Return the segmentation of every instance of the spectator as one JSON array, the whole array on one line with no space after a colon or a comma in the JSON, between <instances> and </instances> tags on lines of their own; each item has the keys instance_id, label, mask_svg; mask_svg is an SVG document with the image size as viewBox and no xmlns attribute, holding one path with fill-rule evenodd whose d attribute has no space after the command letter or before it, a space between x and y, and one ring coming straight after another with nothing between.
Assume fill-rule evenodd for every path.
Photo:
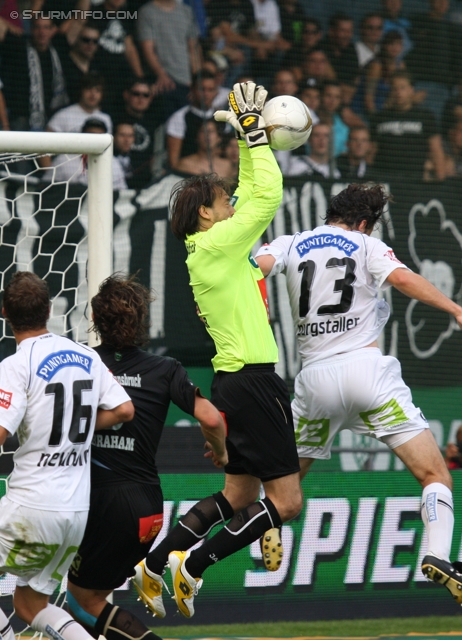
<instances>
[{"instance_id":1,"label":"spectator","mask_svg":"<svg viewBox=\"0 0 462 640\"><path fill-rule=\"evenodd\" d=\"M291 49L295 46L301 43L304 20L304 10L299 0L279 0L279 7L281 26L281 35L284 40L290 43Z\"/></svg>"},{"instance_id":2,"label":"spectator","mask_svg":"<svg viewBox=\"0 0 462 640\"><path fill-rule=\"evenodd\" d=\"M292 46L290 50L285 55L281 63L283 67L291 70L295 74L297 82L301 81L303 77L303 73L302 68L304 60L309 53L317 48L323 34L319 21L313 18L305 18L303 22L303 28L300 42Z\"/></svg>"},{"instance_id":3,"label":"spectator","mask_svg":"<svg viewBox=\"0 0 462 640\"><path fill-rule=\"evenodd\" d=\"M397 31L388 31L382 40L380 53L375 59L370 62L365 71L364 81L362 88L358 88L358 94L355 98L355 105L358 100L358 111L361 113L365 110L369 114L379 111L385 107L390 89L390 81L396 71L406 70L405 64L402 60L403 42L401 34ZM359 103L363 98L362 104Z\"/></svg>"},{"instance_id":4,"label":"spectator","mask_svg":"<svg viewBox=\"0 0 462 640\"><path fill-rule=\"evenodd\" d=\"M348 135L350 126L360 126L365 124L349 107L342 104L342 93L340 85L337 81L328 81L322 86L321 93L321 104L317 115L322 123L330 125L332 133L333 153L334 157L346 152Z\"/></svg>"},{"instance_id":5,"label":"spectator","mask_svg":"<svg viewBox=\"0 0 462 640\"><path fill-rule=\"evenodd\" d=\"M202 65L202 71L206 70L214 75L215 77L217 88L217 94L212 105L215 110L228 109L228 99L231 89L224 85L226 78L226 74L228 67L228 63L226 57L216 52L212 54L209 52Z\"/></svg>"},{"instance_id":6,"label":"spectator","mask_svg":"<svg viewBox=\"0 0 462 640\"><path fill-rule=\"evenodd\" d=\"M24 36L14 35L9 29L0 31L0 48L2 77L5 89L5 97L10 116L10 125L12 130L24 130L43 131L48 120L53 113L69 103L61 59L52 42L56 29L51 20L42 17L32 20L30 40Z\"/></svg>"},{"instance_id":7,"label":"spectator","mask_svg":"<svg viewBox=\"0 0 462 640\"><path fill-rule=\"evenodd\" d=\"M453 95L446 102L444 106L442 120L442 132L445 137L447 137L450 128L454 126L455 122L462 121L462 74L460 69L457 75L457 83L453 90Z\"/></svg>"},{"instance_id":8,"label":"spectator","mask_svg":"<svg viewBox=\"0 0 462 640\"><path fill-rule=\"evenodd\" d=\"M197 151L189 156L182 157L179 161L177 166L177 170L189 174L196 175L214 173L218 174L221 178L230 178L236 175L230 160L220 157L221 147L221 139L218 133L217 123L213 120L208 120L201 125L198 131L196 139L197 145Z\"/></svg>"},{"instance_id":9,"label":"spectator","mask_svg":"<svg viewBox=\"0 0 462 640\"><path fill-rule=\"evenodd\" d=\"M68 183L87 185L88 181L84 157L77 155L71 155L61 154L54 157L52 162L53 170L53 182L70 182ZM113 190L127 189L124 173L121 165L117 159L112 157ZM81 133L95 133L99 134L109 132L104 121L97 118L90 118L82 125Z\"/></svg>"},{"instance_id":10,"label":"spectator","mask_svg":"<svg viewBox=\"0 0 462 640\"><path fill-rule=\"evenodd\" d=\"M129 187L139 189L146 187L152 181L152 167L154 148L154 137L156 129L160 121L160 116L152 107L153 98L150 85L145 79L132 79L123 93L123 107L112 115L115 124L120 122L132 124L135 132L135 140L130 153L133 172Z\"/></svg>"},{"instance_id":11,"label":"spectator","mask_svg":"<svg viewBox=\"0 0 462 640\"><path fill-rule=\"evenodd\" d=\"M3 92L3 84L0 79L0 120L1 130L5 131L10 130L9 120L7 107Z\"/></svg>"},{"instance_id":12,"label":"spectator","mask_svg":"<svg viewBox=\"0 0 462 640\"><path fill-rule=\"evenodd\" d=\"M363 69L370 61L376 57L380 50L380 42L383 32L383 17L378 13L368 13L361 18L360 27L360 40L355 43L355 47L360 69Z\"/></svg>"},{"instance_id":13,"label":"spectator","mask_svg":"<svg viewBox=\"0 0 462 640\"><path fill-rule=\"evenodd\" d=\"M321 85L326 81L336 79L336 74L325 52L321 49L315 49L307 54L302 64L302 83L309 83L314 82L319 85Z\"/></svg>"},{"instance_id":14,"label":"spectator","mask_svg":"<svg viewBox=\"0 0 462 640\"><path fill-rule=\"evenodd\" d=\"M326 124L319 123L313 127L310 139L310 154L303 156L292 156L288 170L287 175L291 176L308 175L318 179L325 178L333 178L338 179L342 176L339 171L335 166L331 152L331 127Z\"/></svg>"},{"instance_id":15,"label":"spectator","mask_svg":"<svg viewBox=\"0 0 462 640\"><path fill-rule=\"evenodd\" d=\"M133 21L119 17L122 13L120 9L125 5L125 0L104 0L103 4L92 3L92 10L102 13L104 17L94 21L100 32L99 46L95 58L96 66L109 81L105 98L105 104L108 109L121 98L126 78L130 76L143 77L143 70L137 48L134 42L133 34L134 30Z\"/></svg>"},{"instance_id":16,"label":"spectator","mask_svg":"<svg viewBox=\"0 0 462 640\"><path fill-rule=\"evenodd\" d=\"M460 120L455 122L449 130L447 139L443 141L443 146L445 153L446 173L446 177L462 177L462 120ZM429 173L428 178L432 179L434 174L433 167L431 166L427 166Z\"/></svg>"},{"instance_id":17,"label":"spectator","mask_svg":"<svg viewBox=\"0 0 462 640\"><path fill-rule=\"evenodd\" d=\"M104 81L101 75L94 73L90 73L83 76L80 88L80 95L79 102L63 109L57 112L50 120L47 125L47 131L62 132L80 132L85 122L90 118L99 120L104 122L107 131L112 134L112 121L110 116L99 109L103 96L103 89Z\"/></svg>"},{"instance_id":18,"label":"spectator","mask_svg":"<svg viewBox=\"0 0 462 640\"><path fill-rule=\"evenodd\" d=\"M412 48L412 42L409 33L411 26L411 22L409 19L402 16L402 0L382 0L383 31L384 35L391 31L397 31L402 35L403 49L401 55L401 59L407 55Z\"/></svg>"},{"instance_id":19,"label":"spectator","mask_svg":"<svg viewBox=\"0 0 462 640\"><path fill-rule=\"evenodd\" d=\"M100 32L94 23L87 23L82 28L72 45L69 47L67 38L62 35L62 41L66 51L62 53L62 64L67 90L71 104L79 101L80 88L83 76L91 71L98 71L97 66L94 61L95 55L98 49Z\"/></svg>"},{"instance_id":20,"label":"spectator","mask_svg":"<svg viewBox=\"0 0 462 640\"><path fill-rule=\"evenodd\" d=\"M347 179L348 181L365 180L370 180L371 176L371 168L369 164L369 160L371 155L371 148L370 133L366 126L358 127L350 128L347 144L347 153L338 157L337 162L337 167L341 174L342 179Z\"/></svg>"},{"instance_id":21,"label":"spectator","mask_svg":"<svg viewBox=\"0 0 462 640\"><path fill-rule=\"evenodd\" d=\"M349 15L341 13L336 13L330 18L329 23L328 35L325 39L321 41L320 46L325 52L331 65L342 88L343 100L344 104L349 104L355 92L359 77L359 65L357 53L353 42L354 28L353 20Z\"/></svg>"},{"instance_id":22,"label":"spectator","mask_svg":"<svg viewBox=\"0 0 462 640\"><path fill-rule=\"evenodd\" d=\"M155 94L160 94L163 98L163 109L162 117L164 121L174 112L187 104L193 74L199 71L201 64L201 51L198 39L199 32L192 9L184 3L180 3L175 0L149 0L139 11L137 24L138 36L145 60L151 72L155 74L156 80L154 87Z\"/></svg>"},{"instance_id":23,"label":"spectator","mask_svg":"<svg viewBox=\"0 0 462 640\"><path fill-rule=\"evenodd\" d=\"M50 12L60 12L60 14L55 13L53 16L53 22L58 28L57 30L59 34L68 34L74 32L75 35L71 35L71 41L75 40L75 36L83 25L85 18L80 14L74 14L68 19L69 12L75 10L79 12L85 12L89 10L90 6L90 0L31 0L30 4L27 8L37 12L42 12L42 15L49 15ZM22 6L30 3L21 2Z\"/></svg>"},{"instance_id":24,"label":"spectator","mask_svg":"<svg viewBox=\"0 0 462 640\"><path fill-rule=\"evenodd\" d=\"M251 52L264 49L266 45L256 31L254 10L250 0L230 0L226 2L222 0L210 0L206 7L210 32L214 43L213 48L219 49L226 55L230 65L226 82L229 86L233 86L239 76L249 73L251 61Z\"/></svg>"},{"instance_id":25,"label":"spectator","mask_svg":"<svg viewBox=\"0 0 462 640\"><path fill-rule=\"evenodd\" d=\"M371 137L376 151L375 156L374 169L382 176L397 176L408 179L422 179L425 160L428 154L433 163L436 179L441 180L445 179L445 170L444 155L441 136L438 129L434 115L431 111L415 106L414 102L415 92L410 76L407 72L402 71L396 72L391 81L390 106L375 114L371 119Z\"/></svg>"},{"instance_id":26,"label":"spectator","mask_svg":"<svg viewBox=\"0 0 462 640\"><path fill-rule=\"evenodd\" d=\"M132 123L118 122L114 129L114 137L113 146L114 158L119 164L122 170L128 188L134 188L134 183L132 182L133 172L131 153L135 140L135 131Z\"/></svg>"},{"instance_id":27,"label":"spectator","mask_svg":"<svg viewBox=\"0 0 462 640\"><path fill-rule=\"evenodd\" d=\"M462 60L460 43L462 36L460 28L446 19L446 14L449 8L449 0L430 0L430 11L412 17L411 36L414 46L406 59L407 67L412 74L416 84L416 90L425 90L428 94L422 106L432 110L440 124L445 101L450 97L450 89L455 83Z\"/></svg>"},{"instance_id":28,"label":"spectator","mask_svg":"<svg viewBox=\"0 0 462 640\"><path fill-rule=\"evenodd\" d=\"M169 119L166 125L168 162L171 169L178 169L179 158L193 154L196 149L196 142L198 130L205 120L211 120L215 110L212 105L217 93L216 80L214 75L205 71L203 73L194 77L191 91L190 104L175 112Z\"/></svg>"},{"instance_id":29,"label":"spectator","mask_svg":"<svg viewBox=\"0 0 462 640\"><path fill-rule=\"evenodd\" d=\"M462 468L462 426L460 426L456 433L456 443L448 443L446 449L445 459L448 469L453 470Z\"/></svg>"},{"instance_id":30,"label":"spectator","mask_svg":"<svg viewBox=\"0 0 462 640\"><path fill-rule=\"evenodd\" d=\"M337 81L328 81L322 86L321 93L321 103L318 113L321 123L329 125L331 130L332 152L335 158L341 154L346 153L347 149L346 145L349 132L349 127L344 121L340 113L342 106L342 93L340 85Z\"/></svg>"},{"instance_id":31,"label":"spectator","mask_svg":"<svg viewBox=\"0 0 462 640\"><path fill-rule=\"evenodd\" d=\"M0 6L0 18L4 20L8 23L8 27L11 31L17 35L22 35L24 30L22 21L20 8L18 6L18 0L5 0Z\"/></svg>"},{"instance_id":32,"label":"spectator","mask_svg":"<svg viewBox=\"0 0 462 640\"><path fill-rule=\"evenodd\" d=\"M303 86L299 91L298 97L301 101L305 103L309 110L311 114L313 125L319 122L318 112L320 107L321 93L319 85L314 81Z\"/></svg>"},{"instance_id":33,"label":"spectator","mask_svg":"<svg viewBox=\"0 0 462 640\"><path fill-rule=\"evenodd\" d=\"M278 69L282 59L283 53L291 48L291 44L282 37L281 32L282 24L281 26L279 7L276 0L251 0L254 10L257 31L261 38L266 44L265 48L256 49L253 53L252 69L252 73L258 83L267 85L277 69Z\"/></svg>"},{"instance_id":34,"label":"spectator","mask_svg":"<svg viewBox=\"0 0 462 640\"><path fill-rule=\"evenodd\" d=\"M271 89L271 93L273 97L277 96L284 95L296 96L298 92L298 85L295 76L293 72L287 69L281 69L275 73L273 80Z\"/></svg>"}]
</instances>

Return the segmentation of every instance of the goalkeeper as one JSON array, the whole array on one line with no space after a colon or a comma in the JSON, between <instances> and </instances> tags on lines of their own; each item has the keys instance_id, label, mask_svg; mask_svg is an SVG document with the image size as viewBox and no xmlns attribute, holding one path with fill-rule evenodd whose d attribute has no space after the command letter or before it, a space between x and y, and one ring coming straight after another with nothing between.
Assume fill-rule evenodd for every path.
<instances>
[{"instance_id":1,"label":"goalkeeper","mask_svg":"<svg viewBox=\"0 0 462 640\"><path fill-rule=\"evenodd\" d=\"M289 395L286 385L275 372L274 364L278 357L277 348L269 322L263 275L249 252L273 219L282 198L282 176L268 143L262 111L267 91L251 82L235 85L229 97L230 111L215 113L216 120L227 120L239 132L240 164L238 189L231 199L227 193L225 183L214 174L190 178L179 183L171 195L172 229L177 237L185 241L188 257L186 262L198 312L214 342L217 352L212 361L215 373L212 385L212 402L222 412L228 427L227 442L229 462L225 467L225 486L223 490L198 502L137 568L135 584L144 602L155 612L162 592L161 575L168 560L172 575L174 595L180 613L189 618L194 615L194 597L202 583L202 575L207 568L259 539L267 531L298 515L302 505L298 461L294 438ZM224 527L197 550L185 551L204 538L213 527L230 520ZM257 501L261 481L267 497Z\"/></svg>"}]
</instances>

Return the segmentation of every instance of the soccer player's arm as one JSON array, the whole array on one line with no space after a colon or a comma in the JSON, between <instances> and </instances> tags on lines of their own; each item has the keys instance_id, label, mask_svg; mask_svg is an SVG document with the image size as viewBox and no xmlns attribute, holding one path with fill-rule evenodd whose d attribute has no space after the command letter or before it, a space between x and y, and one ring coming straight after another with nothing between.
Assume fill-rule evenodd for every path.
<instances>
[{"instance_id":1,"label":"soccer player's arm","mask_svg":"<svg viewBox=\"0 0 462 640\"><path fill-rule=\"evenodd\" d=\"M462 329L462 307L453 301L445 295L425 278L405 268L396 268L387 278L387 282L405 295L416 300L450 314L455 318Z\"/></svg>"},{"instance_id":2,"label":"soccer player's arm","mask_svg":"<svg viewBox=\"0 0 462 640\"><path fill-rule=\"evenodd\" d=\"M127 422L133 419L135 412L133 404L128 394L114 377L104 364L100 360L100 393L96 418L95 430L106 429L121 423Z\"/></svg>"},{"instance_id":3,"label":"soccer player's arm","mask_svg":"<svg viewBox=\"0 0 462 640\"><path fill-rule=\"evenodd\" d=\"M2 446L5 442L7 438L10 434L6 429L0 426L0 446Z\"/></svg>"},{"instance_id":4,"label":"soccer player's arm","mask_svg":"<svg viewBox=\"0 0 462 640\"><path fill-rule=\"evenodd\" d=\"M277 238L270 244L263 245L256 254L255 259L265 277L271 275L273 276L279 273L285 273L288 261L290 248L293 243L294 236L281 236Z\"/></svg>"},{"instance_id":5,"label":"soccer player's arm","mask_svg":"<svg viewBox=\"0 0 462 640\"><path fill-rule=\"evenodd\" d=\"M2 446L8 437L15 434L25 415L27 407L27 395L28 373L26 359L22 351L15 354L16 355L5 359L0 365L0 391L2 395L2 402L0 406L0 446Z\"/></svg>"},{"instance_id":6,"label":"soccer player's arm","mask_svg":"<svg viewBox=\"0 0 462 640\"><path fill-rule=\"evenodd\" d=\"M462 307L454 302L422 276L413 272L396 257L392 249L380 240L371 238L368 242L372 245L371 249L368 253L368 269L382 289L392 286L405 295L435 308L453 315L457 322L462 328Z\"/></svg>"},{"instance_id":7,"label":"soccer player's arm","mask_svg":"<svg viewBox=\"0 0 462 640\"><path fill-rule=\"evenodd\" d=\"M252 192L246 201L236 208L236 212L231 218L213 226L205 235L204 241L209 244L211 249L219 248L231 257L238 259L248 255L254 244L262 235L274 217L282 199L282 174L272 151L268 145L261 145L247 150L252 162L253 173ZM239 199L242 192L238 192Z\"/></svg>"},{"instance_id":8,"label":"soccer player's arm","mask_svg":"<svg viewBox=\"0 0 462 640\"><path fill-rule=\"evenodd\" d=\"M117 424L127 422L133 419L135 412L133 404L131 400L123 403L112 409L104 409L98 408L95 426L95 430L107 429Z\"/></svg>"},{"instance_id":9,"label":"soccer player's arm","mask_svg":"<svg viewBox=\"0 0 462 640\"><path fill-rule=\"evenodd\" d=\"M239 165L238 186L233 194L233 198L235 201L235 208L237 212L251 197L253 188L253 165L249 150L246 144L243 140L238 140L239 152Z\"/></svg>"},{"instance_id":10,"label":"soccer player's arm","mask_svg":"<svg viewBox=\"0 0 462 640\"><path fill-rule=\"evenodd\" d=\"M200 424L202 433L205 439L205 447L207 451L204 457L211 458L215 466L220 467L224 467L228 462L228 456L225 443L226 433L226 429L224 421L221 414L211 402L197 394L196 397L194 411L194 416Z\"/></svg>"},{"instance_id":11,"label":"soccer player's arm","mask_svg":"<svg viewBox=\"0 0 462 640\"><path fill-rule=\"evenodd\" d=\"M169 380L169 392L172 401L181 409L198 420L206 442L204 447L208 450L206 456L211 458L215 465L219 467L227 464L227 455L225 442L226 432L223 418L214 405L201 395L199 388L194 385L183 366L177 360L171 359L169 371L164 374Z\"/></svg>"}]
</instances>

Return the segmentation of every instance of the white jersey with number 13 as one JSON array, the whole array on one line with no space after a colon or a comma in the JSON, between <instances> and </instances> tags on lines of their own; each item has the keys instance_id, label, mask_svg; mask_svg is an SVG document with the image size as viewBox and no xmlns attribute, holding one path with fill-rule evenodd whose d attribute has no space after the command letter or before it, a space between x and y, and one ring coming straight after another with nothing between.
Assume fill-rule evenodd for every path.
<instances>
[{"instance_id":1,"label":"white jersey with number 13","mask_svg":"<svg viewBox=\"0 0 462 640\"><path fill-rule=\"evenodd\" d=\"M339 353L347 352L368 346L377 339L389 317L389 308L384 299L378 300L378 290L387 288L386 278L397 268L408 268L395 257L393 250L380 240L357 231L350 231L336 226L325 225L290 236L280 236L269 245L262 246L256 256L273 255L276 260L270 275L282 273L286 275L293 320L303 366Z\"/></svg>"}]
</instances>

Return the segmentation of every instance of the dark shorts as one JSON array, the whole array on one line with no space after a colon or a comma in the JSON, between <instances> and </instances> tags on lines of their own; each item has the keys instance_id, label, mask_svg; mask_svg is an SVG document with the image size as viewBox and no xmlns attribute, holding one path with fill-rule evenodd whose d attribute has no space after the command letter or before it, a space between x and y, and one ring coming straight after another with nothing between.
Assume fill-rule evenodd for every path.
<instances>
[{"instance_id":1,"label":"dark shorts","mask_svg":"<svg viewBox=\"0 0 462 640\"><path fill-rule=\"evenodd\" d=\"M136 564L146 557L155 538L162 527L163 497L160 485L145 485L124 480L113 483L92 486L89 516L83 540L69 570L68 577L69 581L80 587L88 589L114 589L122 585L128 577L133 576Z\"/></svg>"},{"instance_id":2,"label":"dark shorts","mask_svg":"<svg viewBox=\"0 0 462 640\"><path fill-rule=\"evenodd\" d=\"M217 372L213 378L211 402L225 415L228 428L227 445L230 463L224 468L226 473L235 475L248 474L267 481L295 473L300 470L295 440L289 393L284 382L274 371L274 365L267 364L245 365L239 372Z\"/></svg>"}]
</instances>

